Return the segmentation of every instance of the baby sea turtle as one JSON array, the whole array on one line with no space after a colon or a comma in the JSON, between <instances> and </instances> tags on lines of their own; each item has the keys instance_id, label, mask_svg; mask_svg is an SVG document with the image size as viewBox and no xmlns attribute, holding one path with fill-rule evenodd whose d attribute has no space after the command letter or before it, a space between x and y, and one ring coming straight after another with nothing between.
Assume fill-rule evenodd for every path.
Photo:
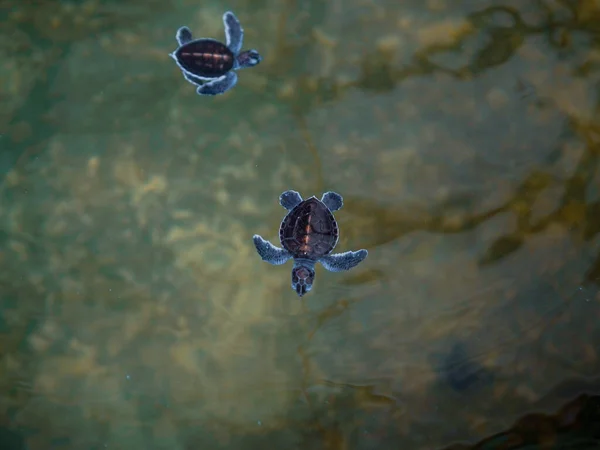
<instances>
[{"instance_id":1,"label":"baby sea turtle","mask_svg":"<svg viewBox=\"0 0 600 450\"><path fill-rule=\"evenodd\" d=\"M243 42L243 30L237 18L230 10L223 14L223 21L225 29L226 44L216 40L208 38L193 39L190 29L184 25L177 31L176 36L179 47L170 55L176 62L182 71L185 79L198 87L196 92L200 95L215 95L222 94L233 87L237 82L236 70L257 65L262 59L261 55L253 49L240 52Z\"/></svg>"},{"instance_id":2,"label":"baby sea turtle","mask_svg":"<svg viewBox=\"0 0 600 450\"><path fill-rule=\"evenodd\" d=\"M276 247L270 242L257 235L252 236L258 253L263 260L274 265L281 265L293 257L294 263L292 270L292 287L300 297L311 290L315 275L315 263L319 262L328 270L334 272L349 270L365 259L368 254L367 250L351 251L335 254L330 254L338 242L339 232L337 223L332 212L340 209L344 205L342 196L334 192L326 192L320 200L313 196L304 201L298 192L289 190L282 193L279 199L280 204L289 211L281 223L279 233L280 241L283 248Z\"/></svg>"}]
</instances>

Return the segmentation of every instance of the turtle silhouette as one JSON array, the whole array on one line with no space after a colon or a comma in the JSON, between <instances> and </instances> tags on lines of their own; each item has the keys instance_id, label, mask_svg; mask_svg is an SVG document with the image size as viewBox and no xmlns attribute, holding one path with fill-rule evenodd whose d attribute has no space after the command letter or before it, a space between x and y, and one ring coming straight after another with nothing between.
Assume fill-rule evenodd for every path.
<instances>
[{"instance_id":1,"label":"turtle silhouette","mask_svg":"<svg viewBox=\"0 0 600 450\"><path fill-rule=\"evenodd\" d=\"M281 265L293 258L294 262L291 274L292 278L291 288L301 297L311 290L315 276L315 264L318 262L329 271L336 272L350 270L366 258L368 254L367 250L350 251L335 254L331 253L339 240L339 228L332 212L340 209L344 205L342 196L334 192L325 192L320 200L313 196L304 201L298 192L289 190L282 193L279 199L280 205L289 211L282 221L279 230L279 236L282 248L276 246L258 235L253 235L253 240L258 253L263 260L274 265Z\"/></svg>"},{"instance_id":2,"label":"turtle silhouette","mask_svg":"<svg viewBox=\"0 0 600 450\"><path fill-rule=\"evenodd\" d=\"M241 51L244 33L240 23L232 11L226 11L223 16L223 21L225 29L226 43L210 38L204 38L194 39L189 28L185 26L178 29L176 36L179 47L169 55L174 59L181 70L185 79L197 87L197 94L212 96L222 94L234 87L237 82L237 70L254 66L260 63L262 58L258 51L253 49Z\"/></svg>"}]
</instances>

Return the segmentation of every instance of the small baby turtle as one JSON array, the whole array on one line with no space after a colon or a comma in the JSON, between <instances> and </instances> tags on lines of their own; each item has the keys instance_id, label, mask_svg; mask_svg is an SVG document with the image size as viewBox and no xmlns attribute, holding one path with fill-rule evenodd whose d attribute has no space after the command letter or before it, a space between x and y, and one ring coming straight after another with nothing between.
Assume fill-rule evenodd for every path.
<instances>
[{"instance_id":1,"label":"small baby turtle","mask_svg":"<svg viewBox=\"0 0 600 450\"><path fill-rule=\"evenodd\" d=\"M223 14L223 21L225 29L226 44L216 40L208 38L193 39L190 29L184 25L177 31L176 36L179 47L170 55L176 62L182 71L185 79L198 87L196 92L200 95L215 95L222 94L233 87L237 82L236 70L257 65L262 59L261 55L253 49L240 52L243 44L243 30L237 18L230 10Z\"/></svg>"},{"instance_id":2,"label":"small baby turtle","mask_svg":"<svg viewBox=\"0 0 600 450\"><path fill-rule=\"evenodd\" d=\"M289 211L281 223L279 233L280 241L283 248L277 247L257 234L252 237L258 253L263 260L274 265L281 265L293 257L294 263L292 270L292 288L301 297L311 290L315 275L315 263L319 262L329 271L336 272L349 270L365 259L368 254L367 250L351 251L335 254L330 254L338 242L339 234L338 226L332 212L340 209L344 205L342 196L334 192L326 192L320 200L313 196L304 201L298 192L289 190L282 193L279 199L280 205Z\"/></svg>"}]
</instances>

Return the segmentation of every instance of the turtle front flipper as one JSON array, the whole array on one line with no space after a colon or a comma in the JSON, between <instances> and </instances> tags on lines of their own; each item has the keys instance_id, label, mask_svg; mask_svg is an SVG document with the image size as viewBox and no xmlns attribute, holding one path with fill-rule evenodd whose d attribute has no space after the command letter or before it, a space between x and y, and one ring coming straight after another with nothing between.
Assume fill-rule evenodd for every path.
<instances>
[{"instance_id":1,"label":"turtle front flipper","mask_svg":"<svg viewBox=\"0 0 600 450\"><path fill-rule=\"evenodd\" d=\"M231 11L226 11L223 16L223 21L225 29L226 43L227 47L236 55L239 53L243 44L243 29L240 23L236 17Z\"/></svg>"},{"instance_id":2,"label":"turtle front flipper","mask_svg":"<svg viewBox=\"0 0 600 450\"><path fill-rule=\"evenodd\" d=\"M343 199L341 195L335 192L330 191L323 194L321 201L333 212L338 210L342 208L343 204Z\"/></svg>"},{"instance_id":3,"label":"turtle front flipper","mask_svg":"<svg viewBox=\"0 0 600 450\"><path fill-rule=\"evenodd\" d=\"M279 201L280 205L286 209L291 211L294 207L301 203L303 199L300 194L296 191L292 190L287 190L280 195Z\"/></svg>"},{"instance_id":4,"label":"turtle front flipper","mask_svg":"<svg viewBox=\"0 0 600 450\"><path fill-rule=\"evenodd\" d=\"M354 267L364 260L368 256L368 251L364 249L357 251L350 251L342 253L328 255L320 258L319 261L328 271L335 272L346 271Z\"/></svg>"},{"instance_id":5,"label":"turtle front flipper","mask_svg":"<svg viewBox=\"0 0 600 450\"><path fill-rule=\"evenodd\" d=\"M258 253L262 260L269 263L273 265L281 265L288 261L291 257L291 254L286 250L275 246L271 243L258 235L254 235L253 240Z\"/></svg>"},{"instance_id":6,"label":"turtle front flipper","mask_svg":"<svg viewBox=\"0 0 600 450\"><path fill-rule=\"evenodd\" d=\"M189 28L185 26L181 26L178 30L176 34L176 39L177 41L180 46L184 45L192 41L193 37L191 32Z\"/></svg>"},{"instance_id":7,"label":"turtle front flipper","mask_svg":"<svg viewBox=\"0 0 600 450\"><path fill-rule=\"evenodd\" d=\"M207 95L212 96L222 94L233 87L234 87L237 82L237 76L235 72L231 71L225 75L207 82L197 88L197 93L200 95Z\"/></svg>"}]
</instances>

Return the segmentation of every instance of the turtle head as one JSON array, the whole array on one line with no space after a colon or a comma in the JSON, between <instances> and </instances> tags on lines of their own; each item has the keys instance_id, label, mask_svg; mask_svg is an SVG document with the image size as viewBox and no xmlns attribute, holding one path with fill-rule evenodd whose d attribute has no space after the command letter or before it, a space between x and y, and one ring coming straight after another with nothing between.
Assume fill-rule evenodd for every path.
<instances>
[{"instance_id":1,"label":"turtle head","mask_svg":"<svg viewBox=\"0 0 600 450\"><path fill-rule=\"evenodd\" d=\"M245 68L252 67L258 64L262 61L262 56L257 52L259 51L252 49L241 52L237 57L237 60L239 68Z\"/></svg>"},{"instance_id":2,"label":"turtle head","mask_svg":"<svg viewBox=\"0 0 600 450\"><path fill-rule=\"evenodd\" d=\"M310 261L306 261L300 262L296 261L292 269L292 281L291 286L293 290L295 290L299 297L301 297L311 290L315 275L314 263Z\"/></svg>"}]
</instances>

